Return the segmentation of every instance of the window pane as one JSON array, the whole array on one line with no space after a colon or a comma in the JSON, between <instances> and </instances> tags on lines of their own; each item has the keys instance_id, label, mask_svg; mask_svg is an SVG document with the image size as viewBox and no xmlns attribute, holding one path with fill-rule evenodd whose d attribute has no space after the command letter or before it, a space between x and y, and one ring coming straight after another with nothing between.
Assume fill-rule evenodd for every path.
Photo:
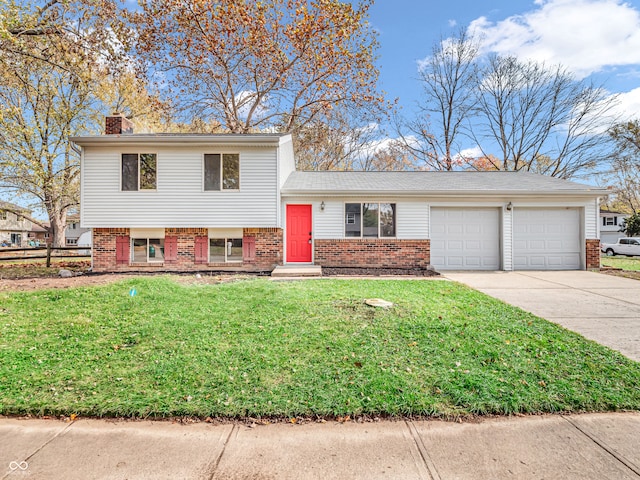
<instances>
[{"instance_id":1,"label":"window pane","mask_svg":"<svg viewBox=\"0 0 640 480\"><path fill-rule=\"evenodd\" d=\"M138 154L122 154L122 191L138 191Z\"/></svg>"},{"instance_id":2,"label":"window pane","mask_svg":"<svg viewBox=\"0 0 640 480\"><path fill-rule=\"evenodd\" d=\"M140 154L140 189L156 189L156 154Z\"/></svg>"},{"instance_id":3,"label":"window pane","mask_svg":"<svg viewBox=\"0 0 640 480\"><path fill-rule=\"evenodd\" d=\"M239 154L223 154L223 189L239 189Z\"/></svg>"},{"instance_id":4,"label":"window pane","mask_svg":"<svg viewBox=\"0 0 640 480\"><path fill-rule=\"evenodd\" d=\"M382 203L380 206L380 231L381 237L395 237L395 216L396 205L392 204Z\"/></svg>"},{"instance_id":5,"label":"window pane","mask_svg":"<svg viewBox=\"0 0 640 480\"><path fill-rule=\"evenodd\" d=\"M347 203L345 206L345 237L361 237L361 204Z\"/></svg>"},{"instance_id":6,"label":"window pane","mask_svg":"<svg viewBox=\"0 0 640 480\"><path fill-rule=\"evenodd\" d=\"M243 256L242 239L241 238L237 239L227 239L227 262L240 262L243 260Z\"/></svg>"},{"instance_id":7,"label":"window pane","mask_svg":"<svg viewBox=\"0 0 640 480\"><path fill-rule=\"evenodd\" d=\"M204 180L205 186L204 184L205 191L220 191L220 154L205 154L204 158L205 164Z\"/></svg>"},{"instance_id":8,"label":"window pane","mask_svg":"<svg viewBox=\"0 0 640 480\"><path fill-rule=\"evenodd\" d=\"M164 262L164 239L149 239L149 262Z\"/></svg>"},{"instance_id":9,"label":"window pane","mask_svg":"<svg viewBox=\"0 0 640 480\"><path fill-rule=\"evenodd\" d=\"M133 239L133 262L142 262L147 263L147 239Z\"/></svg>"},{"instance_id":10,"label":"window pane","mask_svg":"<svg viewBox=\"0 0 640 480\"><path fill-rule=\"evenodd\" d=\"M379 205L376 203L367 203L363 205L363 237L378 237L378 209Z\"/></svg>"},{"instance_id":11,"label":"window pane","mask_svg":"<svg viewBox=\"0 0 640 480\"><path fill-rule=\"evenodd\" d=\"M210 239L210 262L215 263L221 263L225 262L225 239Z\"/></svg>"}]
</instances>

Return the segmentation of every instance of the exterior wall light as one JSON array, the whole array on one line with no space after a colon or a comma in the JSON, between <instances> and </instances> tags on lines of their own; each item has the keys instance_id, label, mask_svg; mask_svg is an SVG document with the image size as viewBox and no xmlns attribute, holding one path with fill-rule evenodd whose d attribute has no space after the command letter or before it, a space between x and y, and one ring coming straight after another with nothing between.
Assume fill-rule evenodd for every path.
<instances>
[{"instance_id":1,"label":"exterior wall light","mask_svg":"<svg viewBox=\"0 0 640 480\"><path fill-rule=\"evenodd\" d=\"M325 209L325 203L323 200L320 205L320 208L323 212Z\"/></svg>"},{"instance_id":2,"label":"exterior wall light","mask_svg":"<svg viewBox=\"0 0 640 480\"><path fill-rule=\"evenodd\" d=\"M513 206L512 202L509 202L506 206L506 210L510 211L512 210Z\"/></svg>"}]
</instances>

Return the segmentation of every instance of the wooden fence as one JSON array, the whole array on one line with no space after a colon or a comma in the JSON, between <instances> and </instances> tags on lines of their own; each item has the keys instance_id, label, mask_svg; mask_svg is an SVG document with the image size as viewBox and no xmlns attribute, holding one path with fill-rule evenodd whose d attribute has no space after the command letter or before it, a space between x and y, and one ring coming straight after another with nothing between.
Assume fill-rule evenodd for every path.
<instances>
[{"instance_id":1,"label":"wooden fence","mask_svg":"<svg viewBox=\"0 0 640 480\"><path fill-rule=\"evenodd\" d=\"M76 258L91 257L91 246L77 246L55 247L48 245L40 247L18 247L0 248L0 262L4 261L19 260L46 259L46 266L50 268L51 258ZM78 253L65 254L66 251L75 251ZM17 252L23 252L23 255L13 254ZM55 252L63 252L61 253L53 253Z\"/></svg>"}]
</instances>

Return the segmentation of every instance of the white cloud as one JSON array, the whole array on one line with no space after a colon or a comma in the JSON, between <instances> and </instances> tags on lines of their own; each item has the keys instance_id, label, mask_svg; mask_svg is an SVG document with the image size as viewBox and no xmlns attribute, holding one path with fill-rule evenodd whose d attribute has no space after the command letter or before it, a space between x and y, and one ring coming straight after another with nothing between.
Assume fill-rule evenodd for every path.
<instances>
[{"instance_id":1,"label":"white cloud","mask_svg":"<svg viewBox=\"0 0 640 480\"><path fill-rule=\"evenodd\" d=\"M619 101L614 110L614 113L620 115L622 121L640 118L640 88L636 88L631 91L619 94L618 99Z\"/></svg>"},{"instance_id":2,"label":"white cloud","mask_svg":"<svg viewBox=\"0 0 640 480\"><path fill-rule=\"evenodd\" d=\"M483 51L501 54L513 54L521 58L527 58L552 64L561 64L582 78L611 66L626 66L640 64L640 12L621 0L536 0L537 9L496 22L489 21L485 16L472 21L469 28L483 37Z\"/></svg>"},{"instance_id":3,"label":"white cloud","mask_svg":"<svg viewBox=\"0 0 640 480\"><path fill-rule=\"evenodd\" d=\"M449 22L448 23L449 27L453 27L452 28L457 26L457 21L455 19L451 19L447 21Z\"/></svg>"},{"instance_id":4,"label":"white cloud","mask_svg":"<svg viewBox=\"0 0 640 480\"><path fill-rule=\"evenodd\" d=\"M484 154L482 150L479 146L475 146L475 147L464 149L457 153L454 157L457 160L463 160L473 158L478 158L484 156Z\"/></svg>"}]
</instances>

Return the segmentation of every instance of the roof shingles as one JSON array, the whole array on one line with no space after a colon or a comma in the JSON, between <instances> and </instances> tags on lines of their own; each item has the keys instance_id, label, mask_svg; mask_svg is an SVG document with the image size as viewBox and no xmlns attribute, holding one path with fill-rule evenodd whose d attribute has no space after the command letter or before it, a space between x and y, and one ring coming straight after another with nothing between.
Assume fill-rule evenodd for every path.
<instances>
[{"instance_id":1,"label":"roof shingles","mask_svg":"<svg viewBox=\"0 0 640 480\"><path fill-rule=\"evenodd\" d=\"M327 194L380 193L388 193L417 195L421 194L472 193L484 192L489 193L569 194L606 195L606 190L557 178L526 172L353 172L333 171L307 172L297 171L290 175L283 186L282 193L287 195L323 193Z\"/></svg>"}]
</instances>

